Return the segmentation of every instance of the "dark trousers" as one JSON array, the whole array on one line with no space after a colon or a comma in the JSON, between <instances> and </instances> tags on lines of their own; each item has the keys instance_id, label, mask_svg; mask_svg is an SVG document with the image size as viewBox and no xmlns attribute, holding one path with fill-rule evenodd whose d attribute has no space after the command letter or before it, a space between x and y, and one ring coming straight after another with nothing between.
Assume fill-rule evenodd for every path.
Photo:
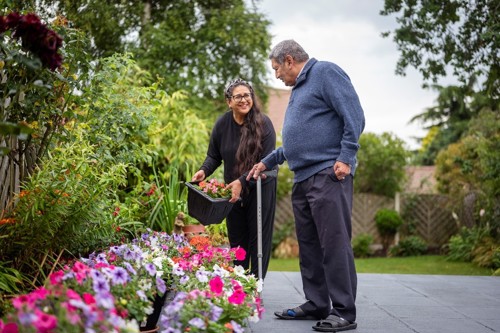
<instances>
[{"instance_id":1,"label":"dark trousers","mask_svg":"<svg viewBox=\"0 0 500 333\"><path fill-rule=\"evenodd\" d=\"M246 269L250 269L250 273L258 277L258 240L257 217L257 191L255 183L251 183L250 192L245 195L242 201L235 204L226 219L228 231L228 236L231 247L241 246L248 253L244 261L235 261L235 265L240 265ZM274 220L276 204L276 178L270 178L262 182L262 205L261 209L262 215L262 278L265 278L267 271L272 248L272 240Z\"/></svg>"},{"instance_id":2,"label":"dark trousers","mask_svg":"<svg viewBox=\"0 0 500 333\"><path fill-rule=\"evenodd\" d=\"M356 321L356 310L355 303L357 287L357 279L351 242L351 220L353 189L353 177L349 175L344 180L339 181L330 167L299 183L294 184L292 195L292 202L299 248L300 265L303 288L307 302L300 307L306 312L325 318L329 314L333 314L350 321Z\"/></svg>"}]
</instances>

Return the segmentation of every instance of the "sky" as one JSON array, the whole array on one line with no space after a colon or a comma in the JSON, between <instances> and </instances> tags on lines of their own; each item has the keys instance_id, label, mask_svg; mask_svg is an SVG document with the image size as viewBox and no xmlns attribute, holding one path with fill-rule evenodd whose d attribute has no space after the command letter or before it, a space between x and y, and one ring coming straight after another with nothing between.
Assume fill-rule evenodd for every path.
<instances>
[{"instance_id":1,"label":"sky","mask_svg":"<svg viewBox=\"0 0 500 333\"><path fill-rule=\"evenodd\" d=\"M418 123L408 124L412 117L425 111L425 109L434 105L438 92L422 88L423 79L415 69L408 67L406 77L395 75L396 64L399 56L396 44L390 38L383 38L380 33L394 29L397 25L394 16L382 16L378 13L383 7L385 0L259 0L256 3L258 9L271 23L272 46L285 39L293 39L299 43L310 56L320 60L334 62L346 71L357 92L365 113L365 132L379 133L390 132L406 142L409 149L416 149L420 147L414 137L423 137L428 132ZM270 83L272 87L287 89L282 81L275 79L269 62L269 71Z\"/></svg>"}]
</instances>

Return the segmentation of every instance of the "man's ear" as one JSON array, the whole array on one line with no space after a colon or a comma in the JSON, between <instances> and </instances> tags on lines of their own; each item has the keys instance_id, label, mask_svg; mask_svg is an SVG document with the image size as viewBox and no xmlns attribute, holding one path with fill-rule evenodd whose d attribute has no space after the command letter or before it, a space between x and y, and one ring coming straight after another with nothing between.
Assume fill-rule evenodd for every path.
<instances>
[{"instance_id":1,"label":"man's ear","mask_svg":"<svg viewBox=\"0 0 500 333\"><path fill-rule=\"evenodd\" d=\"M294 64L294 60L291 55L286 55L285 58L285 63L290 67Z\"/></svg>"}]
</instances>

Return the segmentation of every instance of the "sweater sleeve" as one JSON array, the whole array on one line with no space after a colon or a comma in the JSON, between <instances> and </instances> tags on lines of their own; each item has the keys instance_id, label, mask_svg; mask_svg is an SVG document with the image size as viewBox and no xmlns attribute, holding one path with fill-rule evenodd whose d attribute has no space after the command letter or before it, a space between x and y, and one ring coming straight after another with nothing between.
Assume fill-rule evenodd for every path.
<instances>
[{"instance_id":1,"label":"sweater sleeve","mask_svg":"<svg viewBox=\"0 0 500 333\"><path fill-rule=\"evenodd\" d=\"M327 102L335 109L344 124L341 142L341 150L337 160L352 165L356 164L356 154L359 148L358 142L365 125L364 113L357 94L347 74L346 74L340 67L337 66L333 67L329 67L328 73L325 73L324 78L330 82L323 85L323 92Z\"/></svg>"}]
</instances>

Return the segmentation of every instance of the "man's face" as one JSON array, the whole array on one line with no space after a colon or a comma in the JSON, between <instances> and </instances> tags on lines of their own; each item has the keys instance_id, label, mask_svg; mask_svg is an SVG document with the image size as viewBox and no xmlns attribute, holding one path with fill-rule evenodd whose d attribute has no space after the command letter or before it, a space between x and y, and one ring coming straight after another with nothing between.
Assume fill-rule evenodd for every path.
<instances>
[{"instance_id":1,"label":"man's face","mask_svg":"<svg viewBox=\"0 0 500 333\"><path fill-rule=\"evenodd\" d=\"M275 73L275 77L278 79L282 80L286 86L293 86L295 85L296 77L297 76L293 75L292 69L293 59L290 58L292 57L287 56L284 61L281 65L276 62L275 59L271 59L271 64L273 69Z\"/></svg>"}]
</instances>

